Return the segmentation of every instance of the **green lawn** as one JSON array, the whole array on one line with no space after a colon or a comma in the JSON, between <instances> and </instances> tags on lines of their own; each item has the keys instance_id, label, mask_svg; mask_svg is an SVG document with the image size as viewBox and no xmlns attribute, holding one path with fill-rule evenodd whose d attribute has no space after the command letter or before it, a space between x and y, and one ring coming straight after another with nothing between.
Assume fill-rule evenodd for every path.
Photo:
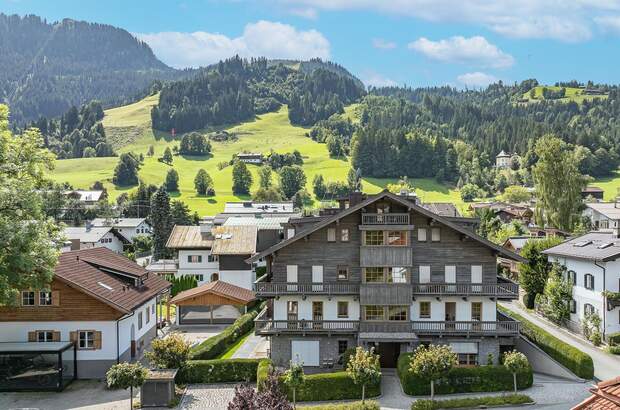
<instances>
[{"instance_id":1,"label":"green lawn","mask_svg":"<svg viewBox=\"0 0 620 410\"><path fill-rule=\"evenodd\" d=\"M616 171L614 177L608 177L598 178L593 181L590 185L599 187L604 190L604 201L613 201L619 195L620 183L620 171Z\"/></svg>"},{"instance_id":2,"label":"green lawn","mask_svg":"<svg viewBox=\"0 0 620 410\"><path fill-rule=\"evenodd\" d=\"M249 199L232 194L231 166L218 171L217 164L223 161L229 161L234 153L247 151L268 153L270 149L280 152L300 151L304 159L303 167L307 177L307 190L312 193L312 178L320 172L327 181L345 180L350 166L348 160L330 158L325 144L319 144L304 135L309 129L290 124L286 105L278 111L258 116L252 121L223 128L238 135L238 140L212 143L212 157L176 156L172 165L180 175L180 191L170 196L183 200L192 210L197 211L201 216L214 214L223 210L225 202ZM108 136L119 153L131 151L146 157L139 176L146 182L158 185L162 183L170 166L157 161L167 146L178 145L178 141L172 141L169 134L151 130L150 109L157 101L158 96L154 95L131 105L106 110L103 122ZM76 188L88 188L95 181L103 181L113 201L121 193L131 190L136 187L117 187L111 182L117 158L82 158L56 161L56 167L51 176L58 182L68 182ZM418 195L425 201L462 203L458 192L430 179L411 179ZM193 179L200 168L207 170L214 180L216 196L209 198L198 196L194 190ZM364 191L370 193L378 192L396 179L365 178L363 182ZM355 119L356 105L351 105L344 110L347 117ZM253 192L258 186L257 167L249 165L254 177ZM150 144L155 148L155 157L145 156Z\"/></svg>"},{"instance_id":3,"label":"green lawn","mask_svg":"<svg viewBox=\"0 0 620 410\"><path fill-rule=\"evenodd\" d=\"M558 101L566 102L573 101L580 103L586 100L591 100L595 98L601 98L605 99L609 96L605 95L598 96L594 95L583 95L583 89L572 87L564 87L566 90L565 98L559 99ZM553 91L558 91L562 88L558 86L547 86L541 85L534 88L535 90L535 95L536 99L532 100L530 97L530 91L526 92L523 96L524 99L527 99L531 102L535 102L543 99L543 87Z\"/></svg>"},{"instance_id":4,"label":"green lawn","mask_svg":"<svg viewBox=\"0 0 620 410\"><path fill-rule=\"evenodd\" d=\"M232 358L233 354L241 347L250 336L253 332L253 330L244 335L241 339L240 339L225 352L216 358L219 359L228 359Z\"/></svg>"}]
</instances>

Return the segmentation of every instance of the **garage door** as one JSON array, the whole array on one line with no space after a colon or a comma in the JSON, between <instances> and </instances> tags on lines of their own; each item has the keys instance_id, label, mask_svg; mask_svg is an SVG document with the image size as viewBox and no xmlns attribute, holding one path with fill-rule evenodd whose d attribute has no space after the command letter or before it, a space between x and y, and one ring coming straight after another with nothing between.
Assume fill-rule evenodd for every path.
<instances>
[{"instance_id":1,"label":"garage door","mask_svg":"<svg viewBox=\"0 0 620 410\"><path fill-rule=\"evenodd\" d=\"M295 362L303 363L304 366L319 366L319 341L292 341L292 360Z\"/></svg>"}]
</instances>

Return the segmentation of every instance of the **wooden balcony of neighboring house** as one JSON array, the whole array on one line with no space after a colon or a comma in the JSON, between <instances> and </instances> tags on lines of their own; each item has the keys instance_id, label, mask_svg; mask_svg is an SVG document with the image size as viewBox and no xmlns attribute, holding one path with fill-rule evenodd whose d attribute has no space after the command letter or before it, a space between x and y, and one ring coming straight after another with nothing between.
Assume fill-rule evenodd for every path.
<instances>
[{"instance_id":1,"label":"wooden balcony of neighboring house","mask_svg":"<svg viewBox=\"0 0 620 410\"><path fill-rule=\"evenodd\" d=\"M459 296L463 297L474 296L482 296L493 297L504 300L513 299L517 299L519 294L519 285L507 279L498 277L498 283L416 283L412 285L412 292L413 296L420 295L443 296Z\"/></svg>"},{"instance_id":2,"label":"wooden balcony of neighboring house","mask_svg":"<svg viewBox=\"0 0 620 410\"><path fill-rule=\"evenodd\" d=\"M409 213L362 213L362 225L409 225L410 217Z\"/></svg>"},{"instance_id":3,"label":"wooden balcony of neighboring house","mask_svg":"<svg viewBox=\"0 0 620 410\"><path fill-rule=\"evenodd\" d=\"M304 296L309 295L355 295L359 294L360 288L359 283L341 282L303 283L269 282L262 281L258 281L253 284L253 289L257 297L277 297L283 295L300 295Z\"/></svg>"},{"instance_id":4,"label":"wooden balcony of neighboring house","mask_svg":"<svg viewBox=\"0 0 620 410\"><path fill-rule=\"evenodd\" d=\"M375 246L370 246L362 245L360 248L360 267L385 266L413 266L413 254L411 246L395 246L391 245Z\"/></svg>"},{"instance_id":5,"label":"wooden balcony of neighboring house","mask_svg":"<svg viewBox=\"0 0 620 410\"><path fill-rule=\"evenodd\" d=\"M360 305L410 305L412 300L412 287L410 283L368 283L364 282L359 285Z\"/></svg>"},{"instance_id":6,"label":"wooden balcony of neighboring house","mask_svg":"<svg viewBox=\"0 0 620 410\"><path fill-rule=\"evenodd\" d=\"M359 330L359 321L355 320L323 320L322 318L314 320L298 319L294 316L289 316L289 320L275 320L268 315L267 309L264 309L255 320L255 334L263 336L267 335L288 334L297 334L301 335L312 334L356 334Z\"/></svg>"}]
</instances>

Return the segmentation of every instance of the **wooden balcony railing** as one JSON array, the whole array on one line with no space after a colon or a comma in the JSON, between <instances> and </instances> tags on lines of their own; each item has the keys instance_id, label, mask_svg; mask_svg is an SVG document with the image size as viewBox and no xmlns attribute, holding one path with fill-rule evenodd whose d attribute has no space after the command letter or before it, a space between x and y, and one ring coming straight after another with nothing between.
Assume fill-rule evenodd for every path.
<instances>
[{"instance_id":1,"label":"wooden balcony railing","mask_svg":"<svg viewBox=\"0 0 620 410\"><path fill-rule=\"evenodd\" d=\"M275 320L269 317L266 307L255 319L255 334L260 335L270 335L284 333L302 334L311 333L334 333L353 334L358 332L359 328L359 321L351 320Z\"/></svg>"},{"instance_id":2,"label":"wooden balcony railing","mask_svg":"<svg viewBox=\"0 0 620 410\"><path fill-rule=\"evenodd\" d=\"M469 296L490 296L494 297L514 299L518 298L518 284L510 282L502 282L504 283L488 284L460 283L417 283L412 285L412 291L413 295L446 295Z\"/></svg>"},{"instance_id":3,"label":"wooden balcony railing","mask_svg":"<svg viewBox=\"0 0 620 410\"><path fill-rule=\"evenodd\" d=\"M409 321L364 321L360 323L360 332L375 333L412 333L411 322Z\"/></svg>"},{"instance_id":4,"label":"wooden balcony railing","mask_svg":"<svg viewBox=\"0 0 620 410\"><path fill-rule=\"evenodd\" d=\"M282 295L300 294L303 295L311 294L332 295L354 295L359 294L359 283L300 283L254 282L254 290L257 297L266 297Z\"/></svg>"},{"instance_id":5,"label":"wooden balcony railing","mask_svg":"<svg viewBox=\"0 0 620 410\"><path fill-rule=\"evenodd\" d=\"M409 214L405 213L362 213L362 225L409 225Z\"/></svg>"},{"instance_id":6,"label":"wooden balcony railing","mask_svg":"<svg viewBox=\"0 0 620 410\"><path fill-rule=\"evenodd\" d=\"M466 335L496 335L513 336L518 335L520 327L520 322L509 320L503 320L501 321L415 321L411 322L411 326L414 333L418 335L447 335L451 334Z\"/></svg>"}]
</instances>

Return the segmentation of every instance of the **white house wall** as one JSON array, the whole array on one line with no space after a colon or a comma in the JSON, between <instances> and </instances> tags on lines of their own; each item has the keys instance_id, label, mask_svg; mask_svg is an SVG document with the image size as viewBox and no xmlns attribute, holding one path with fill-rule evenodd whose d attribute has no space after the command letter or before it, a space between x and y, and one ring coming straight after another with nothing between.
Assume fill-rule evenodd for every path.
<instances>
[{"instance_id":1,"label":"white house wall","mask_svg":"<svg viewBox=\"0 0 620 410\"><path fill-rule=\"evenodd\" d=\"M460 297L441 297L441 301L437 301L435 297L416 297L416 301L411 304L410 311L410 320L415 321L445 321L445 302L456 302L455 314L456 313L455 321L471 321L471 302L482 302L482 321L496 321L497 313L496 302L488 298L478 297L468 297L466 302ZM419 313L420 302L425 302L427 301L431 303L431 314L430 318L420 318Z\"/></svg>"},{"instance_id":2,"label":"white house wall","mask_svg":"<svg viewBox=\"0 0 620 410\"><path fill-rule=\"evenodd\" d=\"M292 296L283 296L278 299L274 300L274 320L287 320L287 301L298 301L298 320L312 320L312 301L323 301L323 320L360 320L360 311L359 302L352 297L342 297L332 296L331 299L326 296L310 296L303 300L301 298ZM338 318L337 313L337 307L338 301L348 301L348 318Z\"/></svg>"},{"instance_id":3,"label":"white house wall","mask_svg":"<svg viewBox=\"0 0 620 410\"><path fill-rule=\"evenodd\" d=\"M251 270L233 271L235 270L223 270L219 272L219 280L221 280L243 288L251 290L254 282L256 280L255 273Z\"/></svg>"}]
</instances>

